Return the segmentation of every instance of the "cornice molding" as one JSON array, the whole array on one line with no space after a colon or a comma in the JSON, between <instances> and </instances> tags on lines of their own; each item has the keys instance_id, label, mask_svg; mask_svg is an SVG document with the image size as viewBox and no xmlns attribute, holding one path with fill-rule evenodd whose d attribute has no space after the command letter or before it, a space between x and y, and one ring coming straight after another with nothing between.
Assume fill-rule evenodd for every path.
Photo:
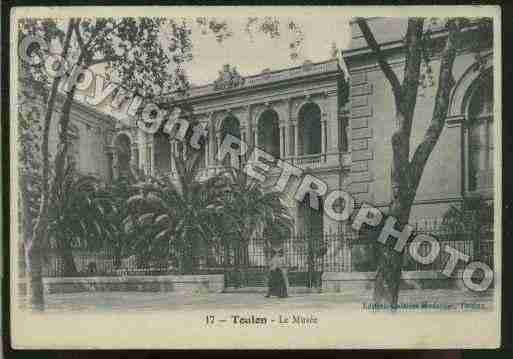
<instances>
[{"instance_id":1,"label":"cornice molding","mask_svg":"<svg viewBox=\"0 0 513 359\"><path fill-rule=\"evenodd\" d=\"M217 114L227 110L228 109L234 109L245 108L249 107L252 109L255 107L268 105L269 108L273 108L276 106L286 105L290 102L299 99L303 100L309 97L312 102L316 101L316 97L321 97L326 98L331 94L336 93L336 90L326 90L321 88L314 91L308 91L307 93L285 94L276 97L272 96L273 99L255 100L236 105L235 106L231 105L224 106L220 105L216 108L209 108L204 110L200 110L193 115L200 116L204 115L214 112L217 116Z\"/></svg>"}]
</instances>

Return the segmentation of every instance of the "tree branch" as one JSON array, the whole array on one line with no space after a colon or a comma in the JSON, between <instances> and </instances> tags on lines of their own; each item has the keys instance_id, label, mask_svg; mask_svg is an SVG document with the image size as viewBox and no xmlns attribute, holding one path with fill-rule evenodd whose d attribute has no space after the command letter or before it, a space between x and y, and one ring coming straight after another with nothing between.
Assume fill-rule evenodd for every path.
<instances>
[{"instance_id":1,"label":"tree branch","mask_svg":"<svg viewBox=\"0 0 513 359\"><path fill-rule=\"evenodd\" d=\"M31 240L25 239L30 243L35 243L36 246L43 244L39 242L45 241L48 229L49 193L49 179L50 175L49 154L49 134L51 126L52 118L57 97L59 85L61 82L61 77L54 78L50 94L46 106L46 110L42 137L41 150L42 162L41 195L37 217L33 228ZM69 50L72 32L74 24L74 20L70 19L64 42L62 57L66 58Z\"/></svg>"},{"instance_id":2,"label":"tree branch","mask_svg":"<svg viewBox=\"0 0 513 359\"><path fill-rule=\"evenodd\" d=\"M445 47L442 53L441 58L438 86L432 118L429 126L424 136L423 140L418 146L411 161L410 165L412 184L414 188L418 187L423 171L428 159L436 144L444 127L449 106L450 94L454 84L454 80L452 76L452 71L458 45L457 41L461 26L461 22L458 18L449 20L448 27L449 31Z\"/></svg>"},{"instance_id":3,"label":"tree branch","mask_svg":"<svg viewBox=\"0 0 513 359\"><path fill-rule=\"evenodd\" d=\"M404 73L404 77L401 89L401 111L404 116L404 121L400 124L402 128L401 129L409 136L411 129L416 103L420 72L420 67L422 59L422 42L424 18L409 18L406 35L406 52Z\"/></svg>"},{"instance_id":4,"label":"tree branch","mask_svg":"<svg viewBox=\"0 0 513 359\"><path fill-rule=\"evenodd\" d=\"M381 50L381 49L368 25L367 20L363 18L359 17L355 19L369 47L377 58L379 66L385 75L389 82L392 88L394 95L396 106L398 106L401 101L401 85L395 73L390 66Z\"/></svg>"},{"instance_id":5,"label":"tree branch","mask_svg":"<svg viewBox=\"0 0 513 359\"><path fill-rule=\"evenodd\" d=\"M111 33L119 27L123 22L121 19L118 23L114 24L112 28L104 32L103 34L96 36L101 30L96 27L91 36L87 44L86 43L86 47L91 49L91 51L94 49L95 43L100 37L104 37Z\"/></svg>"},{"instance_id":6,"label":"tree branch","mask_svg":"<svg viewBox=\"0 0 513 359\"><path fill-rule=\"evenodd\" d=\"M80 18L78 18L74 24L74 29L81 52L85 52L86 51L84 42L80 32Z\"/></svg>"},{"instance_id":7,"label":"tree branch","mask_svg":"<svg viewBox=\"0 0 513 359\"><path fill-rule=\"evenodd\" d=\"M115 61L120 59L123 57L117 56L108 56L98 59L89 61L89 66L97 65L98 64L107 62L111 61Z\"/></svg>"}]
</instances>

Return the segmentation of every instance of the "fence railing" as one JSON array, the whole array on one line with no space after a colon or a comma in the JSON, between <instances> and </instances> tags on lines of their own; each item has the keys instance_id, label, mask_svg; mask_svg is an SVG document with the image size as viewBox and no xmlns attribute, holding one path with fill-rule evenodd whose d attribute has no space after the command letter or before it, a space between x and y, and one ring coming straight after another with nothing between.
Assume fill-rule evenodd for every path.
<instances>
[{"instance_id":1,"label":"fence railing","mask_svg":"<svg viewBox=\"0 0 513 359\"><path fill-rule=\"evenodd\" d=\"M277 245L266 238L254 238L249 240L227 243L219 241L196 248L175 248L170 246L168 251L159 251L159 253L136 253L129 255L108 248L94 250L83 248L74 248L67 250L47 248L43 260L43 276L50 277L79 276L111 276L189 274L228 273L235 271L265 272L270 258L272 245ZM376 246L380 245L367 233L356 233L348 225L337 233L297 235L278 242L283 251L291 276L304 274L317 275L323 272L359 272L374 271L376 267ZM481 260L493 268L493 232L490 226L482 227L480 231L462 230L448 230L435 221L413 225L416 233L430 234L438 240L441 248L440 254L431 264L425 265L416 262L409 253L410 243L406 245L404 253L404 270L442 270L449 256L444 250L445 246L450 246L469 256L470 260ZM424 256L431 251L430 244L424 243L418 249L419 255Z\"/></svg>"}]
</instances>

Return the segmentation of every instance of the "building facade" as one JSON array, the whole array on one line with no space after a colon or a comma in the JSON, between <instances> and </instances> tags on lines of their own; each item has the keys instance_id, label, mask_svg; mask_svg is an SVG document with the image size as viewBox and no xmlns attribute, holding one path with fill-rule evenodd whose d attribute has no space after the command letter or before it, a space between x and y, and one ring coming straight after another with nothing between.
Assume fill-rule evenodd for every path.
<instances>
[{"instance_id":1,"label":"building facade","mask_svg":"<svg viewBox=\"0 0 513 359\"><path fill-rule=\"evenodd\" d=\"M242 78L235 69L227 65L220 71L218 80L212 84L192 88L186 99L169 98L163 102L171 104L187 101L193 108L193 120L202 123L208 129L209 139L205 147L205 160L201 176L212 175L226 164L217 161L216 154L224 135L228 133L238 137L249 145L258 147L313 174L328 184L328 190L341 189L349 192L360 202L368 202L385 210L391 199L390 175L392 156L391 137L395 128L395 115L391 89L356 24L351 22L352 37L349 48L342 53L348 73L346 77L337 59L316 63L306 62L301 66L275 71L265 70L258 74ZM479 196L490 201L493 194L494 133L493 118L493 48L485 46L477 50L470 48L461 50L456 57L453 69L455 84L451 95L449 113L441 136L426 166L414 204L412 219L439 219L451 204L459 204L464 198ZM154 135L148 135L134 127L119 129L112 139L112 148L118 148L121 143L131 155L131 161L150 174L173 172L173 166L170 154L184 151L184 147L161 132ZM407 19L373 18L368 22L394 71L401 78L405 61L402 37L406 30ZM437 87L437 76L429 76L419 87L411 144L412 150L420 142L431 119ZM301 233L302 205L294 203L290 196L290 207L297 221L296 232ZM324 232L335 232L338 226L324 215L321 226ZM438 73L439 53L434 52L429 61L432 75ZM119 171L115 166L128 161L113 153L114 172ZM271 173L269 181L275 181L279 172ZM439 39L443 39L445 34L440 30ZM471 29L466 36L474 36Z\"/></svg>"},{"instance_id":2,"label":"building facade","mask_svg":"<svg viewBox=\"0 0 513 359\"><path fill-rule=\"evenodd\" d=\"M230 134L241 139L251 148L257 147L314 175L328 184L329 190L342 188L348 179L350 168L347 132L347 115L344 111L347 100L347 87L342 70L336 59L316 63L306 62L301 66L275 71L265 70L259 74L243 78L238 75L235 69L227 65L220 71L219 78L215 83L200 87L193 87L185 99L163 99L163 105L171 107L185 102L194 109L189 119L202 125L208 132L208 139L203 148L205 161L201 165L200 178L206 178L220 172L227 166L235 166L235 159L225 158L223 162L218 160L217 154L225 135ZM184 144L161 130L151 136L134 126L120 129L113 139L113 147L118 149L120 143L133 150L131 160L124 160L125 167L131 161L149 175L173 174L174 168L172 156L186 157L187 153ZM316 211L317 221L308 221L316 213L306 213L308 207L293 200L294 193L287 193L286 198L296 222L296 234L314 231L318 233L336 231L338 224ZM280 174L280 168L274 168L264 185L273 184ZM120 155L112 161L119 166L115 173L123 169Z\"/></svg>"},{"instance_id":3,"label":"building facade","mask_svg":"<svg viewBox=\"0 0 513 359\"><path fill-rule=\"evenodd\" d=\"M449 110L444 129L424 171L411 214L411 220L440 218L450 205L461 203L464 198L479 196L490 201L493 197L494 130L493 123L493 51L490 38L490 44L485 43L479 48L464 48L457 53L453 68L454 86L450 97ZM352 191L359 198L381 208L386 208L391 199L391 169L392 153L391 138L395 128L395 112L391 88L356 23L351 22L351 44L343 54L350 76L350 133L351 173ZM407 19L374 18L369 20L369 25L390 65L401 81L405 63L405 50L402 36L406 33ZM411 146L411 154L421 141L432 117L440 62L440 52L435 51L429 60L431 76L423 64L422 72L428 75L420 85L413 123ZM437 33L435 27L434 42L443 40L447 34L441 29ZM476 30L471 28L462 35L468 37L476 36Z\"/></svg>"},{"instance_id":4,"label":"building facade","mask_svg":"<svg viewBox=\"0 0 513 359\"><path fill-rule=\"evenodd\" d=\"M188 119L203 125L209 131L199 177L206 178L220 172L229 162L220 162L216 155L225 135L230 134L239 138L251 147L257 147L312 174L326 183L329 191L340 189L351 193L357 201L369 203L386 211L391 199L391 169L392 153L391 138L396 126L392 90L355 23L351 23L351 44L343 53L344 66L337 58L318 63L306 62L300 66L279 70L264 69L261 73L245 77L240 76L235 68L225 65L214 83L190 89L187 95L162 98L160 105L168 108L185 103L193 109ZM453 70L455 85L451 94L449 111L443 131L424 171L412 210L411 221L440 219L451 205L459 205L464 199L478 196L493 201L494 135L493 106L493 48L484 46L478 50L462 49L457 55ZM129 118L120 118L77 102L72 113L74 128L72 136L79 170L107 179L114 178L136 167L150 175L174 175L173 155L187 157L186 146L161 130L154 134L145 133ZM369 25L394 71L401 78L405 61L402 37L406 30L407 19L369 18ZM295 222L294 235L341 233L341 225L324 214L295 201L293 191L284 196ZM420 142L431 119L437 85L435 76L427 76L419 88L411 144L412 150ZM328 251L326 255L343 259L348 255L341 246ZM436 51L429 60L432 75L438 73L439 55ZM268 184L273 184L280 174L280 168L274 168L268 177ZM434 42L442 40L446 34L440 29ZM471 28L465 36L474 36ZM289 187L296 188L297 182Z\"/></svg>"}]
</instances>

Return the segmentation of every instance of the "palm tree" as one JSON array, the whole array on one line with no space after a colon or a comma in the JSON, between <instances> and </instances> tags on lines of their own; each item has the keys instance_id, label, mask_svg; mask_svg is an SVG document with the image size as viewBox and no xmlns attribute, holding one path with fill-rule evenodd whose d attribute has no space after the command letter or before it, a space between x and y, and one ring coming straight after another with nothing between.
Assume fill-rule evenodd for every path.
<instances>
[{"instance_id":1,"label":"palm tree","mask_svg":"<svg viewBox=\"0 0 513 359\"><path fill-rule=\"evenodd\" d=\"M202 160L202 150L188 154L187 161L175 156L176 174L172 177L165 176L138 184L139 193L128 200L128 209L133 221L137 239L136 244L140 250L145 250L150 256L154 253L165 253L169 256L176 255L182 273L191 273L198 269L202 247L216 237L215 225L222 207L222 195L226 186L225 181L219 175L202 182L197 180L199 166Z\"/></svg>"},{"instance_id":2,"label":"palm tree","mask_svg":"<svg viewBox=\"0 0 513 359\"><path fill-rule=\"evenodd\" d=\"M115 268L120 268L122 257L129 255L133 253L130 249L130 245L133 241L133 228L127 205L127 201L139 191L134 187L137 182L137 177L131 175L129 176L121 176L106 184L97 193L94 200L96 201L103 215L100 224L102 231L102 241L95 243L97 249L105 249L112 250Z\"/></svg>"},{"instance_id":3,"label":"palm tree","mask_svg":"<svg viewBox=\"0 0 513 359\"><path fill-rule=\"evenodd\" d=\"M61 259L60 268L61 273L71 276L76 275L77 271L72 252L72 247L82 247L98 241L103 232L102 221L104 211L97 199L97 191L100 184L99 179L93 176L79 174L75 169L73 163L69 163L66 167L62 180L55 188L52 199L52 205L49 215L49 226L50 244L56 248L58 255Z\"/></svg>"},{"instance_id":4,"label":"palm tree","mask_svg":"<svg viewBox=\"0 0 513 359\"><path fill-rule=\"evenodd\" d=\"M464 240L470 238L472 245L473 254L478 260L477 256L482 255L481 246L484 239L490 236L490 232L493 230L494 214L493 205L479 197L475 198L465 198L460 207L452 205L444 214L442 221L441 229L448 239L453 241Z\"/></svg>"},{"instance_id":5,"label":"palm tree","mask_svg":"<svg viewBox=\"0 0 513 359\"><path fill-rule=\"evenodd\" d=\"M239 169L232 169L225 172L229 185L229 191L225 192L224 209L224 221L231 224L232 231L231 235L235 252L235 265L238 270L249 265L248 243L251 238L258 234L263 236L271 243L279 242L290 236L293 224L288 207L283 203L280 192L268 191L258 182Z\"/></svg>"}]
</instances>

